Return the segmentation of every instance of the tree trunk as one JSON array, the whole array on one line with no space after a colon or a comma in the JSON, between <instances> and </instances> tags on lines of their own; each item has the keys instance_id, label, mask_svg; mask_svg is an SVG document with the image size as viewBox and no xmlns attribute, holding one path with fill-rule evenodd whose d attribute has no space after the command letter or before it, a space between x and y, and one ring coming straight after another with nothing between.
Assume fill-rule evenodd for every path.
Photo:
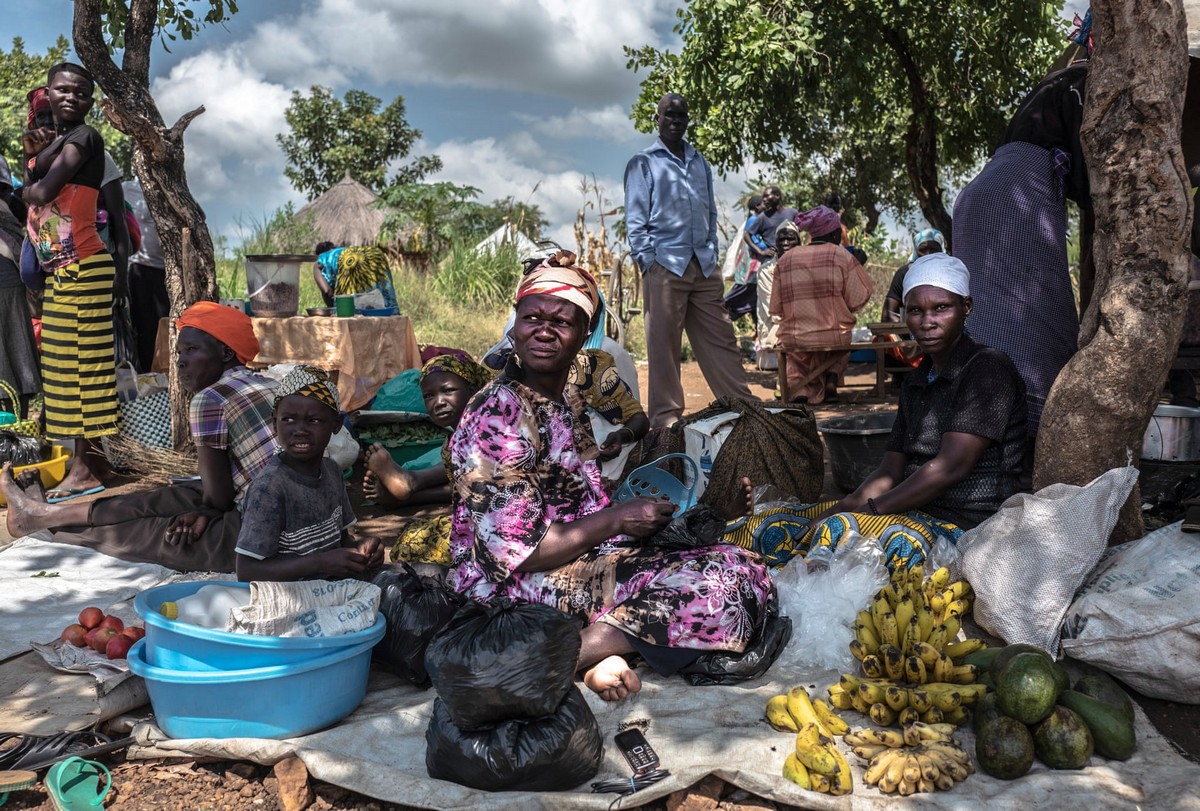
<instances>
[{"instance_id":1,"label":"tree trunk","mask_svg":"<svg viewBox=\"0 0 1200 811\"><path fill-rule=\"evenodd\" d=\"M102 32L103 0L76 0L73 30L75 51L104 91L103 113L117 129L131 136L134 142L134 167L158 233L164 254L166 282L170 301L170 357L174 358L176 341L175 319L189 306L199 300L217 300L213 243L202 211L188 189L184 165L183 133L192 120L205 111L202 106L183 115L168 129L149 91L150 50L154 42L158 10L158 0L131 0L121 68L113 62ZM188 395L181 389L175 367L171 362L169 372L173 436L177 450L192 445L188 419ZM188 239L189 267L184 267L184 239Z\"/></svg>"},{"instance_id":2,"label":"tree trunk","mask_svg":"<svg viewBox=\"0 0 1200 811\"><path fill-rule=\"evenodd\" d=\"M942 232L946 239L946 251L951 252L952 218L946 209L938 176L937 157L937 113L930 99L924 78L908 44L907 36L899 30L885 27L881 29L882 38L899 60L905 71L909 84L912 106L908 124L905 157L906 168L919 206L929 224Z\"/></svg>"},{"instance_id":3,"label":"tree trunk","mask_svg":"<svg viewBox=\"0 0 1200 811\"><path fill-rule=\"evenodd\" d=\"M1187 304L1188 240L1192 203L1181 147L1181 121L1188 66L1186 22L1181 0L1095 0L1092 4L1096 48L1087 83L1082 138L1089 174L1095 220L1094 248L1095 288L1081 326L1079 351L1061 372L1048 397L1037 442L1034 484L1038 488L1055 481L1083 485L1107 470L1139 462L1143 434L1179 345ZM1115 543L1144 535L1137 488L1124 507L1111 540Z\"/></svg>"}]
</instances>

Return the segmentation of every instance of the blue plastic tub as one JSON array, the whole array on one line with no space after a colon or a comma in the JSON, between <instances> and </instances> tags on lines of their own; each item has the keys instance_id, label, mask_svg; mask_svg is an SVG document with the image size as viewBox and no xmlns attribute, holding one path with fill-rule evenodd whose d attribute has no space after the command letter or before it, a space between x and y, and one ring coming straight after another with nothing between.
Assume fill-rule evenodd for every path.
<instances>
[{"instance_id":1,"label":"blue plastic tub","mask_svg":"<svg viewBox=\"0 0 1200 811\"><path fill-rule=\"evenodd\" d=\"M228 671L301 663L363 644L373 645L381 639L386 629L386 622L382 614L377 613L374 625L366 630L340 636L318 637L280 637L234 633L199 626L167 618L157 610L163 602L176 601L192 594L207 584L246 588L249 603L249 584L230 581L190 581L163 585L143 591L135 598L134 608L145 623L145 660L148 665L169 670L197 672Z\"/></svg>"},{"instance_id":2,"label":"blue plastic tub","mask_svg":"<svg viewBox=\"0 0 1200 811\"><path fill-rule=\"evenodd\" d=\"M366 695L373 641L300 662L282 666L223 671L191 672L156 667L146 662L145 639L137 641L127 654L130 671L144 679L159 728L174 738L229 738L233 737L286 738L308 734L332 725L353 711Z\"/></svg>"}]
</instances>

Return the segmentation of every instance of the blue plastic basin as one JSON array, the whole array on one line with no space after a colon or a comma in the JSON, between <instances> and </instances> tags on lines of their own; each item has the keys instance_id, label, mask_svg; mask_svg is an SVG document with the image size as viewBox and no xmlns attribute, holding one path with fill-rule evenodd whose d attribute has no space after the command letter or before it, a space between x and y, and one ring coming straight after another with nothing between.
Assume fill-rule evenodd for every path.
<instances>
[{"instance_id":1,"label":"blue plastic basin","mask_svg":"<svg viewBox=\"0 0 1200 811\"><path fill-rule=\"evenodd\" d=\"M145 660L147 665L170 670L197 672L230 671L301 663L363 644L375 645L387 629L383 614L377 613L374 625L366 630L339 636L315 637L280 637L233 633L170 619L159 612L158 608L164 602L178 601L208 584L246 588L249 604L249 584L232 581L190 581L163 585L143 591L135 598L134 608L145 623Z\"/></svg>"},{"instance_id":2,"label":"blue plastic basin","mask_svg":"<svg viewBox=\"0 0 1200 811\"><path fill-rule=\"evenodd\" d=\"M328 727L355 710L366 694L373 641L300 662L282 666L223 671L190 672L156 667L145 662L145 639L137 641L127 654L130 671L144 679L159 728L174 738L227 738L234 737L285 738L303 735Z\"/></svg>"}]
</instances>

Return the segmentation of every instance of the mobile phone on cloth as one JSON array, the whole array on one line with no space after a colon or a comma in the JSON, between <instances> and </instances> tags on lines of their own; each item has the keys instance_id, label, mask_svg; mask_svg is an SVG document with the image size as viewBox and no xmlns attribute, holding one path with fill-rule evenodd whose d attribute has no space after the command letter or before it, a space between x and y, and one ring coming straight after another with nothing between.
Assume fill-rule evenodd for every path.
<instances>
[{"instance_id":1,"label":"mobile phone on cloth","mask_svg":"<svg viewBox=\"0 0 1200 811\"><path fill-rule=\"evenodd\" d=\"M614 741L633 771L635 777L642 776L656 770L660 764L659 757L640 730L635 728L631 728L614 735Z\"/></svg>"}]
</instances>

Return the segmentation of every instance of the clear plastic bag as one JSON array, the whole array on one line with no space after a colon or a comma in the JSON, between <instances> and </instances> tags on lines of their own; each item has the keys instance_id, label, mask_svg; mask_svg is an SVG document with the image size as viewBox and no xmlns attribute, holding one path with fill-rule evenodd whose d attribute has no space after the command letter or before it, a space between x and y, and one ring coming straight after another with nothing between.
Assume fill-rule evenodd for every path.
<instances>
[{"instance_id":1,"label":"clear plastic bag","mask_svg":"<svg viewBox=\"0 0 1200 811\"><path fill-rule=\"evenodd\" d=\"M855 665L848 646L857 612L867 607L872 596L890 581L882 551L875 539L851 533L844 537L827 561L814 561L811 566L795 559L777 576L776 585L782 613L793 620L792 638L778 661L780 666L805 674L820 674L830 670L847 671Z\"/></svg>"}]
</instances>

